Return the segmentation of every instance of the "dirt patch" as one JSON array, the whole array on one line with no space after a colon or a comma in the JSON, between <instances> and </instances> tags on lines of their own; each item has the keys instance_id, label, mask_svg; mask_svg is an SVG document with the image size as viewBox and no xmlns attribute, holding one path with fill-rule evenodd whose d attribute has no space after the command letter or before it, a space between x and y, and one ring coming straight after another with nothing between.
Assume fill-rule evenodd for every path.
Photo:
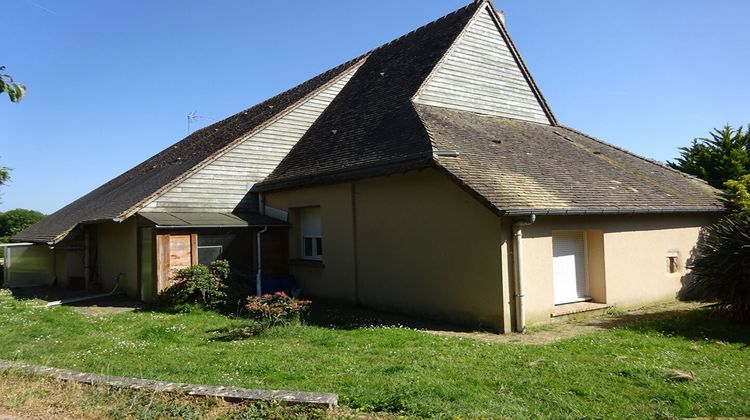
<instances>
[{"instance_id":1,"label":"dirt patch","mask_svg":"<svg viewBox=\"0 0 750 420\"><path fill-rule=\"evenodd\" d=\"M678 312L691 311L704 305L701 304L675 301L673 302L663 303L644 306L625 311L610 309L604 312L579 314L573 315L566 319L545 325L531 327L525 334L514 333L504 334L497 334L481 332L460 332L436 329L425 329L424 332L447 336L466 338L496 343L543 344L547 344L582 335L645 321L662 319L674 316Z\"/></svg>"}]
</instances>

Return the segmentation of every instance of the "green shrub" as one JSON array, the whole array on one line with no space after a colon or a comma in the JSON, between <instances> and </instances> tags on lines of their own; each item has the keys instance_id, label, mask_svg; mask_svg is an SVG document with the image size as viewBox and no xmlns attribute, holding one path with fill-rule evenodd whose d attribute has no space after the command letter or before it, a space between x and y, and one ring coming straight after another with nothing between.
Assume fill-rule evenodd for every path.
<instances>
[{"instance_id":1,"label":"green shrub","mask_svg":"<svg viewBox=\"0 0 750 420\"><path fill-rule=\"evenodd\" d=\"M694 250L692 260L687 264L691 272L687 277L685 286L681 292L680 297L685 300L693 300L702 302L715 303L717 307L742 320L750 321L750 249L742 247L750 246L750 213L745 212L731 215L704 229L703 236Z\"/></svg>"},{"instance_id":2,"label":"green shrub","mask_svg":"<svg viewBox=\"0 0 750 420\"><path fill-rule=\"evenodd\" d=\"M307 310L311 302L306 300L300 300L289 296L282 292L277 292L273 294L266 294L259 296L249 296L245 307L250 317L270 326L276 325L299 319Z\"/></svg>"},{"instance_id":3,"label":"green shrub","mask_svg":"<svg viewBox=\"0 0 750 420\"><path fill-rule=\"evenodd\" d=\"M216 260L208 266L200 264L175 271L174 275L175 283L170 287L162 292L159 297L162 303L173 305L186 304L198 304L206 308L216 309L225 304L227 295L225 291L228 286L224 283L230 274L229 262L223 260Z\"/></svg>"}]
</instances>

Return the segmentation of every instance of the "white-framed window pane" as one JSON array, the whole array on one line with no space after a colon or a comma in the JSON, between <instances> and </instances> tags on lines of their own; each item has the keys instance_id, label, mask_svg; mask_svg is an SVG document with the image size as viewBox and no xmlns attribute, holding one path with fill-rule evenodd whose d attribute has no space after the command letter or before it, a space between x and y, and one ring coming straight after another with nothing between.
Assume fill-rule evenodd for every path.
<instances>
[{"instance_id":1,"label":"white-framed window pane","mask_svg":"<svg viewBox=\"0 0 750 420\"><path fill-rule=\"evenodd\" d=\"M323 247L322 242L321 216L320 207L310 207L301 209L300 210L301 233L302 239L302 255L304 259L318 260L322 260L322 251Z\"/></svg>"},{"instance_id":2,"label":"white-framed window pane","mask_svg":"<svg viewBox=\"0 0 750 420\"><path fill-rule=\"evenodd\" d=\"M320 238L315 238L315 251L316 251L315 255L318 256L322 257L323 253L323 251L322 238L318 237Z\"/></svg>"},{"instance_id":3,"label":"white-framed window pane","mask_svg":"<svg viewBox=\"0 0 750 420\"><path fill-rule=\"evenodd\" d=\"M305 237L304 240L304 246L303 244L304 252L304 256L307 257L314 257L313 241L314 243L313 238L309 237Z\"/></svg>"}]
</instances>

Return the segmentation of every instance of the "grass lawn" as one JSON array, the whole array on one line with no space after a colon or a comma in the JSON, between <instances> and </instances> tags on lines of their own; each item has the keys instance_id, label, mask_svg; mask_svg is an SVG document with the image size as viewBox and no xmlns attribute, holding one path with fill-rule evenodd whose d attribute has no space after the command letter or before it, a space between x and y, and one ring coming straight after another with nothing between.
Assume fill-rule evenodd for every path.
<instances>
[{"instance_id":1,"label":"grass lawn","mask_svg":"<svg viewBox=\"0 0 750 420\"><path fill-rule=\"evenodd\" d=\"M560 417L639 417L750 416L750 328L718 319L703 310L681 312L672 317L634 323L545 345L502 344L434 335L399 327L369 327L339 320L317 319L314 324L276 328L246 339L233 334L247 323L200 310L177 314L138 312L98 316L82 315L67 307L37 308L39 302L18 300L4 290L0 292L0 358L99 373L202 384L230 385L252 388L338 392L342 405L367 412L385 411L417 416ZM694 372L696 381L675 381L668 376L671 369Z\"/></svg>"}]
</instances>

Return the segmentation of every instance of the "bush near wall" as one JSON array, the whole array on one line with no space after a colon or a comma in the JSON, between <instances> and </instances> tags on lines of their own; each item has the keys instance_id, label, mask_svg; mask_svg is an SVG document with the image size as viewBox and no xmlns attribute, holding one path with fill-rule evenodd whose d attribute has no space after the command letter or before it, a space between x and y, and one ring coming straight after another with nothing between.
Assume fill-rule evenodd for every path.
<instances>
[{"instance_id":1,"label":"bush near wall","mask_svg":"<svg viewBox=\"0 0 750 420\"><path fill-rule=\"evenodd\" d=\"M222 260L215 260L208 266L201 264L194 265L185 269L175 270L174 275L175 283L159 295L160 303L167 305L196 304L209 309L217 309L226 304L227 288L226 281L230 274L229 262Z\"/></svg>"},{"instance_id":2,"label":"bush near wall","mask_svg":"<svg viewBox=\"0 0 750 420\"><path fill-rule=\"evenodd\" d=\"M690 272L680 296L683 300L691 300L716 304L717 308L741 320L750 321L750 212L742 212L725 217L715 224L704 229L703 236L694 250L692 260L688 265Z\"/></svg>"}]
</instances>

